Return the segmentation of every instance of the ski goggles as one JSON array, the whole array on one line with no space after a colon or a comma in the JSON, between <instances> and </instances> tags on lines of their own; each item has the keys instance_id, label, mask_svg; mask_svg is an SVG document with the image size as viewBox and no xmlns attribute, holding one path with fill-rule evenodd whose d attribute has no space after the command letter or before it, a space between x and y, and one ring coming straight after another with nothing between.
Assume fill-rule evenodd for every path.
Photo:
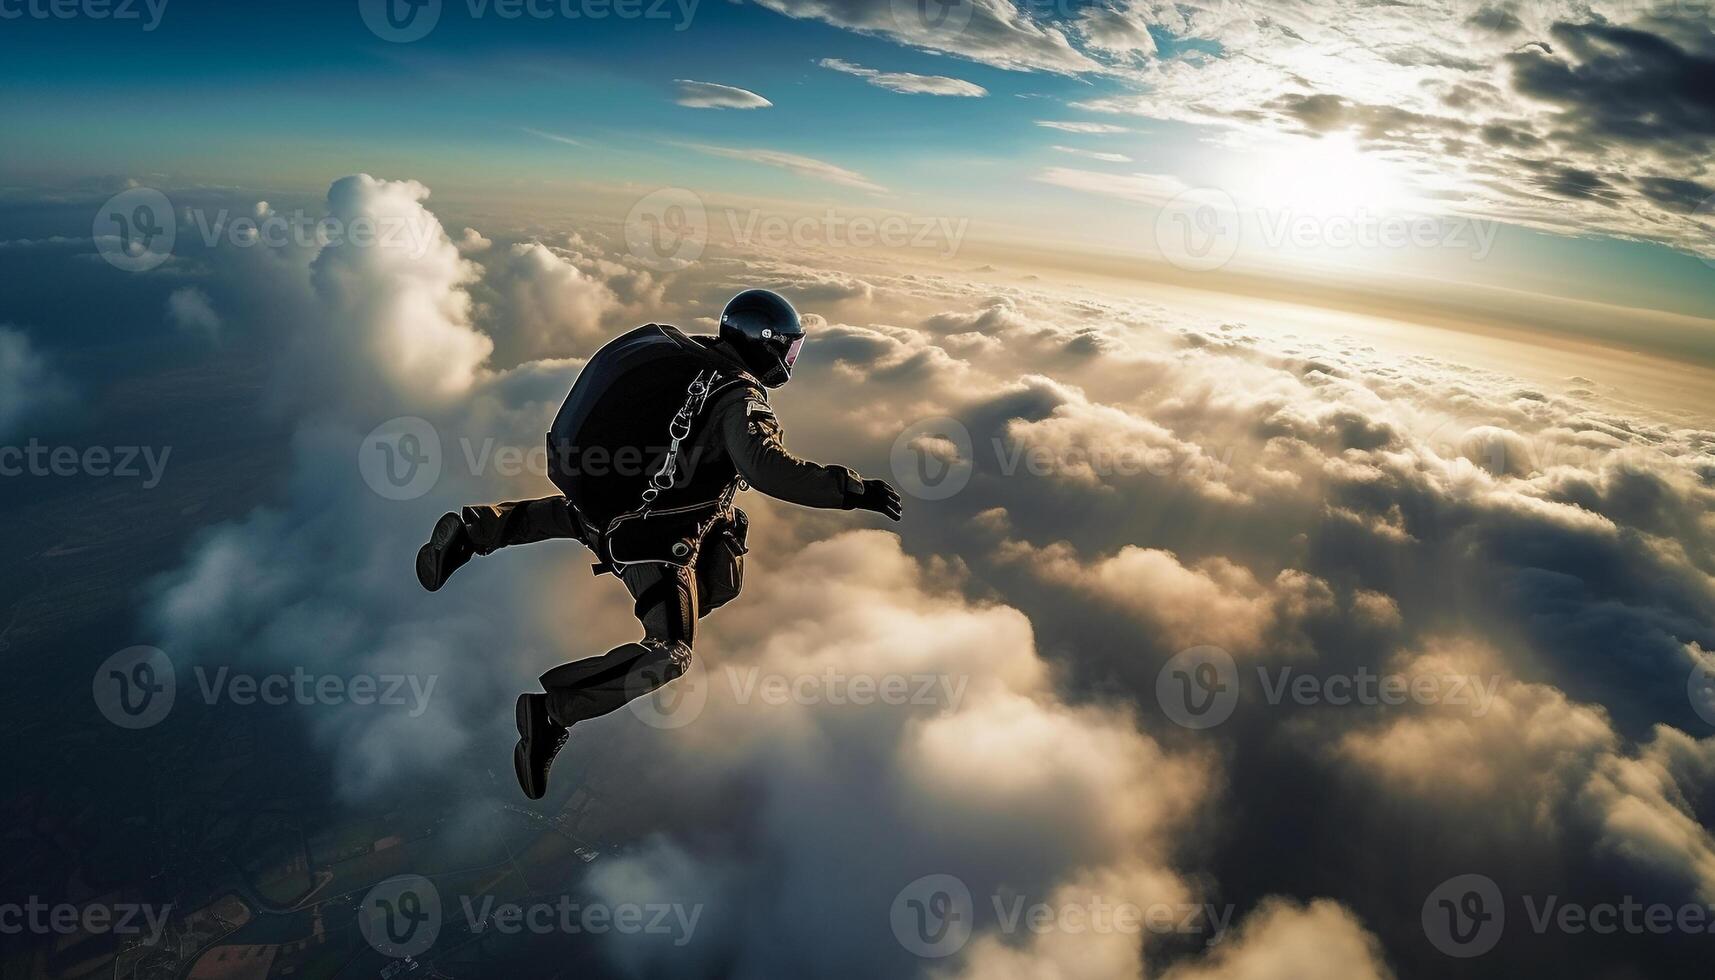
<instances>
[{"instance_id":1,"label":"ski goggles","mask_svg":"<svg viewBox=\"0 0 1715 980\"><path fill-rule=\"evenodd\" d=\"M803 346L805 338L802 336L798 336L791 341L782 357L783 362L789 371L793 368Z\"/></svg>"}]
</instances>

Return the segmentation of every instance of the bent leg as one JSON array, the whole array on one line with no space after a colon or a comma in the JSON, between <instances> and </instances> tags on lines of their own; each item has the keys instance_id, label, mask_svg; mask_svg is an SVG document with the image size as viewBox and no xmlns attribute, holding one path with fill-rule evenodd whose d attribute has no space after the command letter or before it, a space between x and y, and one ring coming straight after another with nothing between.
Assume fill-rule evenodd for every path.
<instances>
[{"instance_id":1,"label":"bent leg","mask_svg":"<svg viewBox=\"0 0 1715 980\"><path fill-rule=\"evenodd\" d=\"M569 500L562 496L557 495L533 500L507 502L463 507L461 516L475 552L480 555L487 555L502 547L560 538L579 538L578 526L571 512Z\"/></svg>"},{"instance_id":2,"label":"bent leg","mask_svg":"<svg viewBox=\"0 0 1715 980\"><path fill-rule=\"evenodd\" d=\"M682 676L690 668L697 616L697 587L690 570L662 564L640 564L627 567L622 578L634 598L636 615L645 629L645 639L615 648L604 655L561 665L541 675L541 682L548 695L549 712L556 724L567 725L603 715Z\"/></svg>"}]
</instances>

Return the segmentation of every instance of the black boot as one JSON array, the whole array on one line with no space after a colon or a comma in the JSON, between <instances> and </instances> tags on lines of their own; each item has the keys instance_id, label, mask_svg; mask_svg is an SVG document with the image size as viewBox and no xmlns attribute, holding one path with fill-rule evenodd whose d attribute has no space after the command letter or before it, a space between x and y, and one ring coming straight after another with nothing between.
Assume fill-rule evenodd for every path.
<instances>
[{"instance_id":1,"label":"black boot","mask_svg":"<svg viewBox=\"0 0 1715 980\"><path fill-rule=\"evenodd\" d=\"M427 591L436 592L456 570L469 561L475 552L468 529L457 513L447 513L439 519L428 542L418 551L416 559L416 572L420 583Z\"/></svg>"},{"instance_id":2,"label":"black boot","mask_svg":"<svg viewBox=\"0 0 1715 980\"><path fill-rule=\"evenodd\" d=\"M514 750L515 772L525 796L532 800L541 799L546 793L548 772L555 756L564 745L568 737L569 729L555 723L550 717L548 709L548 694L527 694L519 695L516 707L516 721L520 739Z\"/></svg>"}]
</instances>

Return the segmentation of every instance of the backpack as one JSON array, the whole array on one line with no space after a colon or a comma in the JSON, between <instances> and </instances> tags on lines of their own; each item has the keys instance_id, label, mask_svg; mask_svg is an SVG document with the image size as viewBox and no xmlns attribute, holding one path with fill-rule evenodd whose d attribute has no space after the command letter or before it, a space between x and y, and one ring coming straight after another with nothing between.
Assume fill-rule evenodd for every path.
<instances>
[{"instance_id":1,"label":"backpack","mask_svg":"<svg viewBox=\"0 0 1715 980\"><path fill-rule=\"evenodd\" d=\"M691 448L707 419L701 411L720 392L738 383L761 390L755 379L671 325L646 324L612 340L590 357L556 416L548 436L551 478L573 505L601 558L620 561L608 552L608 540L624 521L657 526L695 524L725 508L738 475L729 458L698 458ZM688 428L681 419L680 446L670 478L663 471L671 443L670 424L684 410L689 410ZM635 520L681 514L694 518L689 521ZM668 547L675 558L686 558L675 541ZM700 398L693 395L692 385L704 381ZM668 560L665 555L631 560Z\"/></svg>"}]
</instances>

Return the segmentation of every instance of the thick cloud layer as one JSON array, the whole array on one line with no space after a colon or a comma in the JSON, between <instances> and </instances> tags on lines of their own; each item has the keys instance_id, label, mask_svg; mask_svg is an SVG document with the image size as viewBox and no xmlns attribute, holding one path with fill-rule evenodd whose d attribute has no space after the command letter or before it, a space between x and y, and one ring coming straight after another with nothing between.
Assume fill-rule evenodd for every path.
<instances>
[{"instance_id":1,"label":"thick cloud layer","mask_svg":"<svg viewBox=\"0 0 1715 980\"><path fill-rule=\"evenodd\" d=\"M0 436L10 436L25 423L57 408L64 407L71 397L71 383L52 367L45 355L35 349L28 335L11 325L0 325Z\"/></svg>"},{"instance_id":2,"label":"thick cloud layer","mask_svg":"<svg viewBox=\"0 0 1715 980\"><path fill-rule=\"evenodd\" d=\"M1119 90L1071 103L1086 112L1182 122L1211 129L1211 138L1232 149L1347 138L1416 187L1409 202L1387 202L1433 213L1481 217L1574 234L1597 232L1657 241L1700 254L1715 254L1715 218L1708 202L1715 189L1706 164L1715 134L1715 41L1706 4L1570 0L1524 3L1471 0L1426 4L1276 0L1242 4L1115 0L1069 8L995 0L933 6L804 0L758 0L764 7L1007 69L1103 77ZM1152 176L1060 171L1050 182L1137 200L1131 182Z\"/></svg>"},{"instance_id":3,"label":"thick cloud layer","mask_svg":"<svg viewBox=\"0 0 1715 980\"><path fill-rule=\"evenodd\" d=\"M496 466L492 446L533 448L583 356L630 317L700 326L741 285L776 285L818 318L798 379L776 399L792 447L914 489L897 537L856 516L747 500L756 522L746 596L708 620L683 698L697 713L662 726L653 701L575 730L570 749L654 836L634 855L604 859L590 884L608 897L704 902L709 919L688 947L614 941L613 962L641 974L1254 977L1440 975L1451 962L1429 943L1420 915L1431 890L1456 874L1485 873L1509 893L1672 903L1715 900L1713 708L1693 695L1715 623L1715 436L1704 419L1648 416L1581 378L1546 386L1334 336L1294 336L1257 322L1217 321L1116 297L984 284L850 255L831 269L794 254L715 250L677 272L648 271L601 228L556 228L550 236L495 223L449 239L419 185L350 177L333 185L329 210L433 231L396 251L333 245L299 255L211 258L207 285L230 327L242 323L285 351L276 400L295 421L292 484L244 520L209 530L181 570L154 585L151 612L174 657L437 674L438 694L424 714L320 711L317 735L351 800L407 783L481 794L510 746L509 702L543 668L629 638L628 605L610 582L589 579L575 546L544 544L477 561L439 595L423 595L406 566L433 517L458 503L547 493L539 473ZM440 480L412 500L391 500L363 477L364 432L401 415L428 421L443 446ZM1605 945L1518 930L1472 969L1676 962L1699 937L1633 937ZM919 959L888 915L924 875L952 875L972 892L969 939L943 960ZM1059 911L1099 903L1207 907L1199 930L1088 932L1008 920L1015 899ZM1161 693L1181 651L1215 646L1231 660L1235 704L1222 725L1185 728ZM1351 703L1328 681L1371 675L1435 685L1430 697ZM855 700L850 681L896 678L922 698ZM951 494L926 486L917 451L969 478ZM267 297L267 313L231 303Z\"/></svg>"}]
</instances>

